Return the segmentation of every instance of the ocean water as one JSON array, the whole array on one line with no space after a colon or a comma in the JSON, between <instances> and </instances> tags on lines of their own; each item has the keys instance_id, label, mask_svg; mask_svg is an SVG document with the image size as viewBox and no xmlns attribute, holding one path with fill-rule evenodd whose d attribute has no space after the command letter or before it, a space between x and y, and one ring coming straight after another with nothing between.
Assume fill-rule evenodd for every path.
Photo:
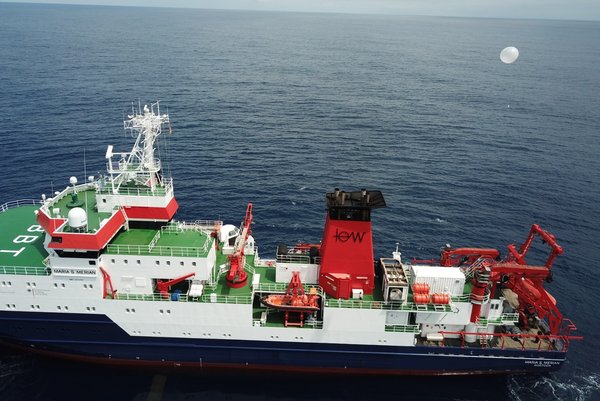
<instances>
[{"instance_id":1,"label":"ocean water","mask_svg":"<svg viewBox=\"0 0 600 401\"><path fill-rule=\"evenodd\" d=\"M600 331L597 272L600 204L600 22L441 18L12 4L0 3L0 202L35 197L66 187L70 175L84 176L104 170L104 153L108 143L127 151L132 141L122 131L122 118L134 103L158 101L170 112L174 134L159 143L174 179L182 219L218 218L236 224L243 219L246 202L254 202L254 234L262 256L273 256L278 242L319 241L324 219L324 193L338 187L348 190L366 188L383 190L389 208L373 212L375 251L378 256L389 256L398 241L404 257L432 257L443 244L498 247L524 240L531 223L538 223L555 234L566 253L554 265L554 282L548 285L565 316L573 320L586 340L572 344L567 364L559 372L541 376L442 378L305 377L247 376L232 372L216 376L131 371L51 361L4 349L0 358L0 400L34 400L371 400L391 397L430 400L600 400L600 355L593 336ZM499 61L499 50L512 44L522 51L517 63L506 65Z\"/></svg>"}]
</instances>

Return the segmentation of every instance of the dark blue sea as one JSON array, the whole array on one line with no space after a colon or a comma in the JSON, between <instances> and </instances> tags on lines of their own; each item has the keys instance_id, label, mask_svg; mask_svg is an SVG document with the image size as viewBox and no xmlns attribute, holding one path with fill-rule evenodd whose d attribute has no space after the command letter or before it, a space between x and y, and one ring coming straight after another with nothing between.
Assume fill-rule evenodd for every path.
<instances>
[{"instance_id":1,"label":"dark blue sea","mask_svg":"<svg viewBox=\"0 0 600 401\"><path fill-rule=\"evenodd\" d=\"M524 241L531 223L538 223L556 235L565 252L554 265L554 282L548 285L565 316L573 320L586 340L572 344L567 364L557 373L540 376L434 378L312 377L247 376L234 372L208 376L104 368L54 361L3 349L0 358L0 399L48 401L85 400L240 400L249 401L418 399L423 400L600 400L600 353L596 337L600 330L600 245L600 22L446 18L50 5L0 4L0 202L35 197L66 186L71 175L82 177L104 171L106 145L129 151L132 141L123 131L121 122L133 103L158 101L171 115L173 134L159 143L174 180L180 207L179 219L219 218L237 225L243 218L247 201L254 202L254 234L262 256L274 256L278 242L320 241L325 210L324 193L338 187L349 191L364 188L383 190L389 208L374 211L375 254L387 257L398 242L405 258L436 256L441 245L498 247ZM520 48L520 58L508 66L499 61L499 50L510 45Z\"/></svg>"}]
</instances>

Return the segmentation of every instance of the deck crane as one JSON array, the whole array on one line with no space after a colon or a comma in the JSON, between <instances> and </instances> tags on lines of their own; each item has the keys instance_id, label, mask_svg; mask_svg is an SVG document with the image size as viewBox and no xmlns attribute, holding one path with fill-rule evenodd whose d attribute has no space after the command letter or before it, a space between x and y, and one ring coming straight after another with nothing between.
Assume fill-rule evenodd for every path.
<instances>
[{"instance_id":1,"label":"deck crane","mask_svg":"<svg viewBox=\"0 0 600 401\"><path fill-rule=\"evenodd\" d=\"M161 294L162 298L167 299L169 298L169 293L170 287L183 281L191 277L195 276L195 273L191 273L169 280L165 281L161 280L157 280L156 287L157 291Z\"/></svg>"},{"instance_id":2,"label":"deck crane","mask_svg":"<svg viewBox=\"0 0 600 401\"><path fill-rule=\"evenodd\" d=\"M519 304L517 308L519 319L525 328L536 325L537 319L546 319L549 327L549 334L557 335L565 331L575 330L571 322L565 320L556 305L556 300L543 288L543 281L550 281L552 276L551 268L557 256L563 253L563 248L557 244L555 236L544 230L539 225L533 224L527 239L518 250L513 243L508 246L509 254L504 260L497 261L492 258L495 254L489 252L481 256L488 257L482 264L474 263L475 270L471 299L474 304L472 310L471 321L476 322L479 316L482 302L473 302L473 300L483 299L488 287L491 286L491 292L495 292L498 286L508 289L517 295ZM527 265L525 258L536 235L541 237L542 241L550 247L550 253L544 266Z\"/></svg>"},{"instance_id":3,"label":"deck crane","mask_svg":"<svg viewBox=\"0 0 600 401\"><path fill-rule=\"evenodd\" d=\"M527 238L518 251L513 243L508 246L509 254L505 260L492 267L492 282L505 281L504 286L517 294L519 301L518 313L521 321L525 327L529 327L532 318L537 317L541 319L547 319L551 334L557 334L563 327L564 319L556 305L556 300L543 288L543 281L552 281L552 266L557 256L563 253L563 249L556 241L555 236L543 229L538 224L533 224ZM542 242L549 246L550 252L545 264L541 266L531 266L526 263L525 258L536 235L542 238Z\"/></svg>"},{"instance_id":4,"label":"deck crane","mask_svg":"<svg viewBox=\"0 0 600 401\"><path fill-rule=\"evenodd\" d=\"M230 268L226 278L227 285L232 288L242 288L246 283L248 276L244 269L245 261L245 248L247 239L251 233L250 226L252 222L252 203L248 203L248 204L244 220L242 224L241 231L235 242L233 253L229 256Z\"/></svg>"}]
</instances>

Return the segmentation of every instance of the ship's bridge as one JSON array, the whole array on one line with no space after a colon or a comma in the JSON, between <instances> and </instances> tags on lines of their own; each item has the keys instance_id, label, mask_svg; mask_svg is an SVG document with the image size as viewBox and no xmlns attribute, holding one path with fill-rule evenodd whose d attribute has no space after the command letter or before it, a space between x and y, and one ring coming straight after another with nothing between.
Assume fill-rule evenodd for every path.
<instances>
[{"instance_id":1,"label":"ship's bridge","mask_svg":"<svg viewBox=\"0 0 600 401\"><path fill-rule=\"evenodd\" d=\"M97 251L103 248L127 222L126 213L120 208L114 208L111 213L98 211L96 198L97 184L92 182L80 185L75 185L76 180L72 179L73 187L68 187L53 198L43 199L43 206L36 211L38 224L52 237L47 247L54 249L63 249L91 251Z\"/></svg>"},{"instance_id":2,"label":"ship's bridge","mask_svg":"<svg viewBox=\"0 0 600 401\"><path fill-rule=\"evenodd\" d=\"M51 237L48 248L75 251L98 251L104 248L122 228L128 229L129 221L162 222L170 222L179 207L174 196L172 178L164 177L161 171L161 162L155 155L155 141L162 131L162 126L169 123L169 115L160 113L159 103L155 103L137 111L133 109L131 114L124 122L124 129L137 138L130 152L114 152L112 144L107 147L106 155L108 176L89 177L88 182L77 185L77 177L71 177L69 186L52 198L47 199L43 196L43 205L37 212L37 221Z\"/></svg>"},{"instance_id":3,"label":"ship's bridge","mask_svg":"<svg viewBox=\"0 0 600 401\"><path fill-rule=\"evenodd\" d=\"M179 207L173 195L172 181L168 180L153 188L148 187L144 188L138 185L125 185L115 193L106 186L103 178L77 185L73 176L70 181L73 185L66 188L53 198L43 199L43 204L36 213L38 223L51 237L48 248L90 251L97 251L104 248L117 233L122 228L127 226L129 221L170 221Z\"/></svg>"}]
</instances>

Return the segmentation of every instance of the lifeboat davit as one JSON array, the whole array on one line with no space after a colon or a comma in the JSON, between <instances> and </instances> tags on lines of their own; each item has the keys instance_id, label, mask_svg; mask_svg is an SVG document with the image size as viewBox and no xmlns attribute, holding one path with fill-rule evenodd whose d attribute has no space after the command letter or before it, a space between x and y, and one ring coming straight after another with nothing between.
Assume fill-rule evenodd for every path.
<instances>
[{"instance_id":1,"label":"lifeboat davit","mask_svg":"<svg viewBox=\"0 0 600 401\"><path fill-rule=\"evenodd\" d=\"M261 303L265 306L280 310L304 312L313 312L320 309L317 302L318 296L305 295L297 297L291 297L286 294L271 294L261 298Z\"/></svg>"},{"instance_id":2,"label":"lifeboat davit","mask_svg":"<svg viewBox=\"0 0 600 401\"><path fill-rule=\"evenodd\" d=\"M261 298L261 303L268 307L286 311L286 315L288 311L302 312L313 312L319 310L318 302L319 296L315 287L311 288L308 295L305 291L300 279L299 272L292 272L292 277L285 294L270 294Z\"/></svg>"}]
</instances>

